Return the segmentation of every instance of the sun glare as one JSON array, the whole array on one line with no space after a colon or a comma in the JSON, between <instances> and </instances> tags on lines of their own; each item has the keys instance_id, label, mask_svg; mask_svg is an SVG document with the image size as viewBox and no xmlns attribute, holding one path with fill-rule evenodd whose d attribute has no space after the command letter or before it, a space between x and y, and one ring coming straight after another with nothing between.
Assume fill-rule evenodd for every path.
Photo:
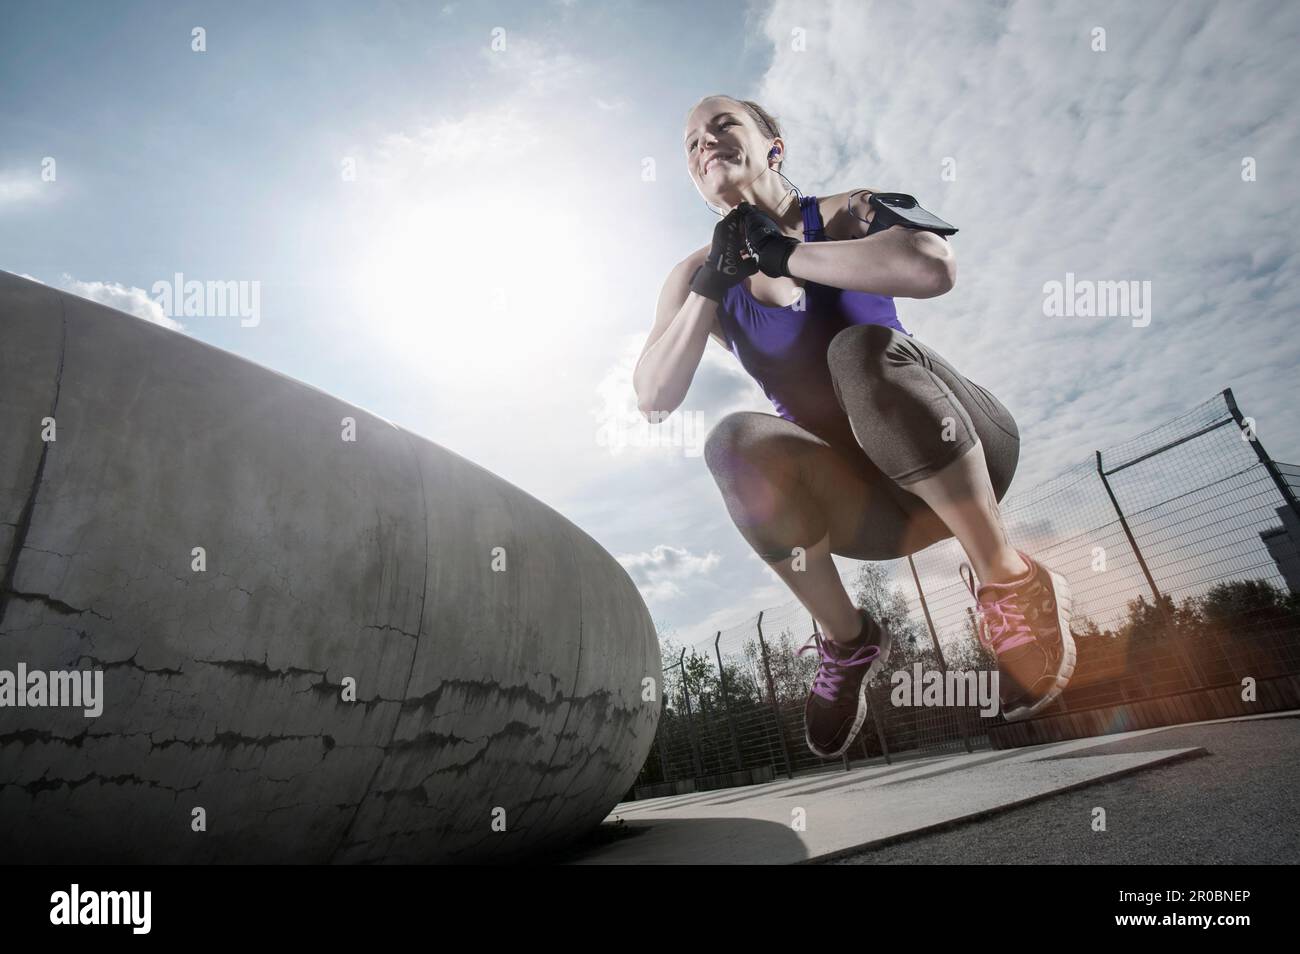
<instances>
[{"instance_id":1,"label":"sun glare","mask_svg":"<svg viewBox=\"0 0 1300 954\"><path fill-rule=\"evenodd\" d=\"M356 288L375 333L395 349L448 379L541 369L560 359L562 348L573 339L575 279L559 255L575 255L580 243L576 218L526 198L501 195L498 188L494 194L460 193L389 211L371 229Z\"/></svg>"}]
</instances>

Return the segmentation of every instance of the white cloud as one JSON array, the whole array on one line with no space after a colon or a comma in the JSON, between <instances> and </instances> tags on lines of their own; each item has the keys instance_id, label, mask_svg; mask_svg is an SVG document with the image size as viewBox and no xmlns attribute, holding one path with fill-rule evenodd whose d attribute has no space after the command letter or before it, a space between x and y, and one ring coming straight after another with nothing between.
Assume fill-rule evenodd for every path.
<instances>
[{"instance_id":1,"label":"white cloud","mask_svg":"<svg viewBox=\"0 0 1300 954\"><path fill-rule=\"evenodd\" d=\"M711 552L703 556L692 553L684 548L661 544L647 552L621 556L617 558L638 586L647 602L673 599L681 595L683 591L678 584L690 580L697 580L710 574L719 565L721 558L718 554Z\"/></svg>"},{"instance_id":2,"label":"white cloud","mask_svg":"<svg viewBox=\"0 0 1300 954\"><path fill-rule=\"evenodd\" d=\"M58 282L52 286L176 331L185 331L183 325L169 317L158 303L152 299L146 290L133 286L125 286L116 282L82 281L64 273ZM25 273L22 277L35 281L41 280Z\"/></svg>"}]
</instances>

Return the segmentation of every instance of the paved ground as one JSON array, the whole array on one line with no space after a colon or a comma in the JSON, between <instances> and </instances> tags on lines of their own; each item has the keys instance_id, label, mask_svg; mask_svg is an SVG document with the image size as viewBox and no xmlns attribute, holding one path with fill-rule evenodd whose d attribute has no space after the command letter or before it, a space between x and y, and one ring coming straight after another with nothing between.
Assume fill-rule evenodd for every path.
<instances>
[{"instance_id":1,"label":"paved ground","mask_svg":"<svg viewBox=\"0 0 1300 954\"><path fill-rule=\"evenodd\" d=\"M777 781L763 785L620 804L588 842L555 861L604 864L834 862L880 864L971 863L1170 864L1193 863L1294 863L1300 859L1300 712L1272 717L1202 723L1004 751L983 750ZM1094 808L1105 808L1107 831L1092 831Z\"/></svg>"},{"instance_id":2,"label":"paved ground","mask_svg":"<svg viewBox=\"0 0 1300 954\"><path fill-rule=\"evenodd\" d=\"M848 864L967 864L971 863L1088 864L1295 864L1300 862L1300 715L1280 718L1202 724L1164 729L1159 735L1120 741L1105 746L1103 752L1129 753L1154 744L1164 747L1201 746L1209 757L1181 761L1060 795L971 824L856 854L833 863ZM1107 832L1094 834L1088 827L1094 805L1107 809Z\"/></svg>"}]
</instances>

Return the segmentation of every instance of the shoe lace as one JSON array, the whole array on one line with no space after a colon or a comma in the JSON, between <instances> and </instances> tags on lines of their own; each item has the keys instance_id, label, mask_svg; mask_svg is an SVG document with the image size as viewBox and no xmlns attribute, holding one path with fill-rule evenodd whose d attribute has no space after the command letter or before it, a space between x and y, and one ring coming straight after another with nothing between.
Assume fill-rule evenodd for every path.
<instances>
[{"instance_id":1,"label":"shoe lace","mask_svg":"<svg viewBox=\"0 0 1300 954\"><path fill-rule=\"evenodd\" d=\"M966 582L966 573L970 571L970 581L965 584L976 599L978 617L977 636L982 644L998 655L1034 640L1032 629L1028 624L1019 603L1018 593L1009 590L1002 598L980 600L974 585L974 577L969 564L963 563L960 570Z\"/></svg>"},{"instance_id":2,"label":"shoe lace","mask_svg":"<svg viewBox=\"0 0 1300 954\"><path fill-rule=\"evenodd\" d=\"M855 667L868 665L878 657L881 651L879 646L873 645L849 658L836 656L819 633L814 632L815 644L811 642L798 650L796 656L817 648L820 656L820 664L813 683L812 692L826 700L833 702L839 697L846 680Z\"/></svg>"}]
</instances>

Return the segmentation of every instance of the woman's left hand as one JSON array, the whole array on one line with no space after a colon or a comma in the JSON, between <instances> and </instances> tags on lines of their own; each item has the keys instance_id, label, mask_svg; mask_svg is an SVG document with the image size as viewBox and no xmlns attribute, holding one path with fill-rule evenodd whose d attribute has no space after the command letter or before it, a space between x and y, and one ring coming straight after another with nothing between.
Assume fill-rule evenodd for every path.
<instances>
[{"instance_id":1,"label":"woman's left hand","mask_svg":"<svg viewBox=\"0 0 1300 954\"><path fill-rule=\"evenodd\" d=\"M792 277L787 267L788 260L794 249L801 244L798 239L785 235L771 218L749 203L743 201L736 207L742 216L742 230L750 250L758 262L759 270L771 277Z\"/></svg>"}]
</instances>

